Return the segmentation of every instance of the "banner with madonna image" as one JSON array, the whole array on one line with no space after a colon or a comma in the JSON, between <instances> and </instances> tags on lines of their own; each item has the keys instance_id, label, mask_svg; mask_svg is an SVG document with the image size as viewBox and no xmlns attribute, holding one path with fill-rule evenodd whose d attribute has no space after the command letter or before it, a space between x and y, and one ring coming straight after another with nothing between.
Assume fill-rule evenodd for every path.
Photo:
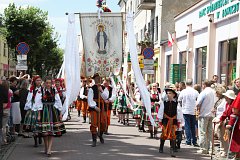
<instances>
[{"instance_id":1,"label":"banner with madonna image","mask_svg":"<svg viewBox=\"0 0 240 160\"><path fill-rule=\"evenodd\" d=\"M123 50L122 45L122 34L123 36L122 17L123 17L121 13L102 13L100 20L97 13L80 13L80 21L82 38L85 57L84 57L86 72L86 77L90 77L97 73L102 77L108 77L112 72L114 75L118 75L121 69L122 63L122 55Z\"/></svg>"}]
</instances>

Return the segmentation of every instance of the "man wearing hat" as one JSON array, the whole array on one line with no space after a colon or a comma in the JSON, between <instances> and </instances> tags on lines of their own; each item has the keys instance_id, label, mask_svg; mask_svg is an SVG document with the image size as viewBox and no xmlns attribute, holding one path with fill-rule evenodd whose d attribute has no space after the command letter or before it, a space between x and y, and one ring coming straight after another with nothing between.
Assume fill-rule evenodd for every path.
<instances>
[{"instance_id":1,"label":"man wearing hat","mask_svg":"<svg viewBox=\"0 0 240 160\"><path fill-rule=\"evenodd\" d=\"M228 142L224 140L225 128L226 130L225 126L230 119L230 115L232 114L232 103L236 97L234 91L232 90L227 90L227 92L222 94L225 98L226 102L222 112L221 114L218 108L216 116L217 115L213 120L212 122L215 123L219 123L219 128L218 135L220 142L220 150L219 155L222 157L226 157L228 150Z\"/></svg>"},{"instance_id":2,"label":"man wearing hat","mask_svg":"<svg viewBox=\"0 0 240 160\"><path fill-rule=\"evenodd\" d=\"M170 152L172 157L175 157L174 153L176 150L176 134L177 128L179 128L182 117L177 107L178 106L177 97L177 93L174 85L170 85L170 87L166 89L165 90L167 96L167 100L165 100L161 103L158 114L159 122L160 127L162 127L162 133L160 139L160 145L159 152L162 153L163 153L163 149L165 141L166 140L170 140L170 146L171 144Z\"/></svg>"},{"instance_id":3,"label":"man wearing hat","mask_svg":"<svg viewBox=\"0 0 240 160\"><path fill-rule=\"evenodd\" d=\"M102 86L101 85L101 77L98 75L100 74L96 74L92 77L95 82L95 84L91 87L89 89L87 97L88 98L88 102L91 118L91 123L90 130L92 134L92 147L96 147L97 133L97 127L98 129L98 135L102 144L104 143L103 134L105 131L106 133L107 125L107 114L106 112L107 110L104 105L104 101L108 99L109 95L109 93L108 89Z\"/></svg>"}]
</instances>

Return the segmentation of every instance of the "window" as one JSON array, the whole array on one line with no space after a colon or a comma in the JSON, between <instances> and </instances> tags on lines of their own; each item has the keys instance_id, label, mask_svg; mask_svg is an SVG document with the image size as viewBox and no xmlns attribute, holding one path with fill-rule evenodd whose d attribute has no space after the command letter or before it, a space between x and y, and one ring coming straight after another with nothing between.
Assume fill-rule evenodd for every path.
<instances>
[{"instance_id":1,"label":"window","mask_svg":"<svg viewBox=\"0 0 240 160\"><path fill-rule=\"evenodd\" d=\"M155 41L158 41L158 17L156 17L156 22L155 27L156 25L155 34Z\"/></svg>"},{"instance_id":2,"label":"window","mask_svg":"<svg viewBox=\"0 0 240 160\"><path fill-rule=\"evenodd\" d=\"M179 66L180 64L179 69L180 81L186 81L186 68L187 56L187 52L180 52L179 55Z\"/></svg>"},{"instance_id":3,"label":"window","mask_svg":"<svg viewBox=\"0 0 240 160\"><path fill-rule=\"evenodd\" d=\"M206 78L206 64L207 52L207 48L206 46L204 47L198 48L196 54L197 54L196 57L196 83L198 84L202 84L202 83Z\"/></svg>"},{"instance_id":4,"label":"window","mask_svg":"<svg viewBox=\"0 0 240 160\"><path fill-rule=\"evenodd\" d=\"M151 41L154 42L154 20L155 19L151 20L151 33L150 31L151 35L150 33L151 37Z\"/></svg>"},{"instance_id":5,"label":"window","mask_svg":"<svg viewBox=\"0 0 240 160\"><path fill-rule=\"evenodd\" d=\"M235 78L236 80L236 69L237 51L237 39L232 39L230 40L221 42L220 45L221 49L220 58L220 81L221 83L225 83L226 85L230 85Z\"/></svg>"},{"instance_id":6,"label":"window","mask_svg":"<svg viewBox=\"0 0 240 160\"><path fill-rule=\"evenodd\" d=\"M170 75L171 69L171 58L172 56L171 55L167 55L166 60L166 78L168 79L166 79L168 83L170 81L170 77L171 73Z\"/></svg>"},{"instance_id":7,"label":"window","mask_svg":"<svg viewBox=\"0 0 240 160\"><path fill-rule=\"evenodd\" d=\"M4 45L3 56L7 56L7 51L8 47L7 49L7 43L4 43Z\"/></svg>"}]
</instances>

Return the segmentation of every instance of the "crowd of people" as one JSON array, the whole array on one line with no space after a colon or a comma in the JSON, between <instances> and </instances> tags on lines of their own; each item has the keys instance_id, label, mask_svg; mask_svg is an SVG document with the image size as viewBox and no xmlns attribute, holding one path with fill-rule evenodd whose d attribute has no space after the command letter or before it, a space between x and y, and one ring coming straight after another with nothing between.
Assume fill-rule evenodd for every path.
<instances>
[{"instance_id":1,"label":"crowd of people","mask_svg":"<svg viewBox=\"0 0 240 160\"><path fill-rule=\"evenodd\" d=\"M19 77L13 76L8 78L2 77L0 81L0 90L1 94L0 100L1 104L0 109L0 122L1 126L0 135L0 142L1 146L9 144L13 139L15 135L22 136L25 138L29 138L33 137L34 141L34 147L38 147L38 145L42 143L42 139L44 140L45 150L46 155L50 156L52 148L53 137L59 137L66 132L64 124L62 121L62 105L65 98L63 79L57 79L53 80L52 77L45 77L44 82L40 76L35 76L31 78L29 75L21 75L21 73Z\"/></svg>"},{"instance_id":2,"label":"crowd of people","mask_svg":"<svg viewBox=\"0 0 240 160\"><path fill-rule=\"evenodd\" d=\"M135 125L140 132L149 132L150 138L155 139L160 139L159 153L163 153L165 141L170 140L170 154L173 158L180 148L184 137L187 145L199 148L199 153L212 155L216 153L215 157L228 157L230 152L233 153L236 159L240 159L240 124L239 120L240 112L240 79L236 79L233 86L226 86L218 83L218 76L214 75L212 80L206 80L200 85L193 85L192 79L174 84L166 83L165 88L161 89L158 83L151 83L147 80L146 85L150 95L151 102L151 106L145 107L141 95L140 90L133 82L125 87L121 82L116 83L113 78L103 78L96 74L89 79L82 77L80 92L73 104L76 108L78 113L78 117L82 117L82 123L87 123L88 118L90 126L90 131L92 135L92 147L97 147L97 138L99 137L101 143L105 143L104 141L103 134L109 135L108 130L111 123L111 115L118 117L118 123L125 125L130 125L130 118L135 119ZM0 141L2 145L7 145L9 142L7 134L22 136L26 138L33 137L35 147L42 143L42 138L44 139L45 149L45 153L50 157L52 146L52 138L61 136L66 132L64 124L62 121L62 106L66 97L64 83L62 79L56 79L54 80L50 77L46 77L43 82L40 76L35 76L32 78L28 75L18 77L12 76L8 79L3 77L0 81L0 90L1 94L0 101L0 121L1 119ZM220 140L219 152L214 151L214 139ZM151 112L147 112L148 107L151 107Z\"/></svg>"}]
</instances>

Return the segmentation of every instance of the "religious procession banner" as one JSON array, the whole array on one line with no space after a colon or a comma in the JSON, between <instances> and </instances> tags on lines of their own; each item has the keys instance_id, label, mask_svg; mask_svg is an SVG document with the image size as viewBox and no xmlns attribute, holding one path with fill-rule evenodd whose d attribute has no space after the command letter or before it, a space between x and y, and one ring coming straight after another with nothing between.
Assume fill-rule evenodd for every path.
<instances>
[{"instance_id":1,"label":"religious procession banner","mask_svg":"<svg viewBox=\"0 0 240 160\"><path fill-rule=\"evenodd\" d=\"M86 71L86 76L88 77L93 76L96 72L102 77L106 77L113 73L114 75L118 75L121 69L122 61L122 54L123 50L122 45L122 29L123 31L122 22L122 13L102 13L100 20L97 13L81 13L80 16L81 34L82 32L83 45L85 57L84 56Z\"/></svg>"}]
</instances>

